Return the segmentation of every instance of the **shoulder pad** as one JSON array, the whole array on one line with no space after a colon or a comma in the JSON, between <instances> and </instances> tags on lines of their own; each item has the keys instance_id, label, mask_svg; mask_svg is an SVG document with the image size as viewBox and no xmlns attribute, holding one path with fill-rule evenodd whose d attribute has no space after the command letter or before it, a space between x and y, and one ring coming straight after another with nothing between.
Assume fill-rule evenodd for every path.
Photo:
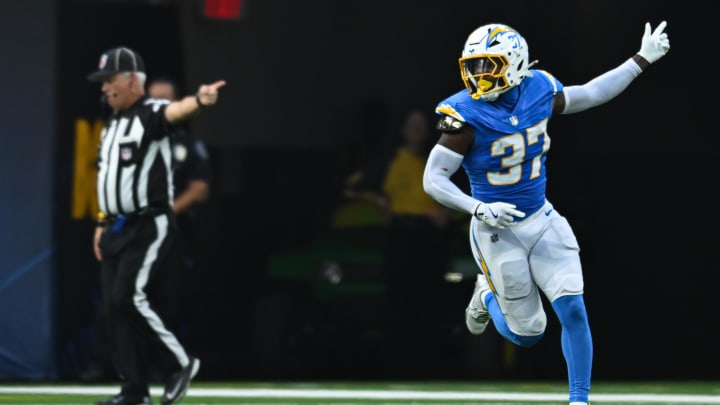
<instances>
[{"instance_id":1,"label":"shoulder pad","mask_svg":"<svg viewBox=\"0 0 720 405\"><path fill-rule=\"evenodd\" d=\"M553 75L546 71L542 70L537 70L540 72L548 79L554 90L552 94L556 94L558 91L558 82L556 78Z\"/></svg>"},{"instance_id":2,"label":"shoulder pad","mask_svg":"<svg viewBox=\"0 0 720 405\"><path fill-rule=\"evenodd\" d=\"M436 129L440 130L446 133L456 133L460 131L466 124L466 123L452 116L448 115L443 115L438 122L436 126Z\"/></svg>"}]
</instances>

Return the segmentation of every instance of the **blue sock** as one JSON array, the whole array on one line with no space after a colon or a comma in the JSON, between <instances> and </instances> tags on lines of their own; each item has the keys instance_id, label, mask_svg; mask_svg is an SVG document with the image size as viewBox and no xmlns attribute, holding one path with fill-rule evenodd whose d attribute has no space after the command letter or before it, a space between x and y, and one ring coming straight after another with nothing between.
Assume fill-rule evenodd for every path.
<instances>
[{"instance_id":1,"label":"blue sock","mask_svg":"<svg viewBox=\"0 0 720 405\"><path fill-rule=\"evenodd\" d=\"M567 363L568 373L570 402L587 402L591 383L591 377L593 350L593 345L583 295L573 295L558 298L552 304L562 326L561 339L562 351Z\"/></svg>"},{"instance_id":2,"label":"blue sock","mask_svg":"<svg viewBox=\"0 0 720 405\"><path fill-rule=\"evenodd\" d=\"M496 329L504 338L521 347L531 347L538 343L544 335L544 333L539 335L531 336L521 336L516 334L510 330L503 314L495 298L494 294L488 293L485 298L485 304L490 314L493 323Z\"/></svg>"}]
</instances>

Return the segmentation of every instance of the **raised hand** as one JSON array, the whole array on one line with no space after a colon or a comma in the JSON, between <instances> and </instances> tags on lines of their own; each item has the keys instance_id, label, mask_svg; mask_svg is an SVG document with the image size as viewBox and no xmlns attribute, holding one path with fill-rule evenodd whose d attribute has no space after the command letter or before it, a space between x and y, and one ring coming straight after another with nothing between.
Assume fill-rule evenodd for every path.
<instances>
[{"instance_id":1,"label":"raised hand","mask_svg":"<svg viewBox=\"0 0 720 405\"><path fill-rule=\"evenodd\" d=\"M213 83L200 85L197 94L197 99L199 103L203 106L209 106L214 105L217 101L220 88L226 84L226 80L220 80Z\"/></svg>"},{"instance_id":2,"label":"raised hand","mask_svg":"<svg viewBox=\"0 0 720 405\"><path fill-rule=\"evenodd\" d=\"M644 33L641 44L641 48L638 54L650 63L653 63L658 60L666 54L670 47L669 39L667 33L663 32L667 24L666 21L662 21L655 29L654 31L651 31L651 26L649 22L646 23Z\"/></svg>"}]
</instances>

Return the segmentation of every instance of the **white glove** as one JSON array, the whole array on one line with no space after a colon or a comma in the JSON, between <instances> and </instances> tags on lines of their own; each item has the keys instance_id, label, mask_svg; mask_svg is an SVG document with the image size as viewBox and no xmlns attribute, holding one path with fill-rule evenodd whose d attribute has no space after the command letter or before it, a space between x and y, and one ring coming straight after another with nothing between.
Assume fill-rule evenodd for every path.
<instances>
[{"instance_id":1,"label":"white glove","mask_svg":"<svg viewBox=\"0 0 720 405\"><path fill-rule=\"evenodd\" d=\"M649 22L646 23L644 33L641 44L641 48L638 54L650 63L653 63L659 59L667 53L670 47L668 35L663 31L667 24L666 21L662 21L651 34L651 26Z\"/></svg>"},{"instance_id":2,"label":"white glove","mask_svg":"<svg viewBox=\"0 0 720 405\"><path fill-rule=\"evenodd\" d=\"M525 213L515 209L517 205L502 202L486 203L480 203L476 208L474 214L476 218L484 222L490 226L502 229L509 227L515 224L514 217L523 218L525 217Z\"/></svg>"}]
</instances>

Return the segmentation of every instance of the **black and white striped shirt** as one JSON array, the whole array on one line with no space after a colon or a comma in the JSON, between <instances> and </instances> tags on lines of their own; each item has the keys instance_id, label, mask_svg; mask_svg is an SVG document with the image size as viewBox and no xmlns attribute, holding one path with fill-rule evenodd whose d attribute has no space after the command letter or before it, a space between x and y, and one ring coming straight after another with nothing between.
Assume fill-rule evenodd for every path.
<instances>
[{"instance_id":1,"label":"black and white striped shirt","mask_svg":"<svg viewBox=\"0 0 720 405\"><path fill-rule=\"evenodd\" d=\"M128 214L139 213L146 209L169 210L173 201L172 159L169 135L171 126L166 120L164 111L169 101L143 97L126 110L112 114L102 131L98 157L98 169L97 188L100 210L108 215Z\"/></svg>"}]
</instances>

